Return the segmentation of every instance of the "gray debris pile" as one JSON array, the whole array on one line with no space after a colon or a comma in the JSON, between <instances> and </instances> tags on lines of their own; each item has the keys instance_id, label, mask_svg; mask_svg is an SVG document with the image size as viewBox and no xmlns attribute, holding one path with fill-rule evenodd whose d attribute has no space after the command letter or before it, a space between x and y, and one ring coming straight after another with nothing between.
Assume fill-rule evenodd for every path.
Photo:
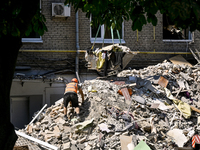
<instances>
[{"instance_id":1,"label":"gray debris pile","mask_svg":"<svg viewBox=\"0 0 200 150\"><path fill-rule=\"evenodd\" d=\"M85 101L83 105L80 103L80 112L81 121L79 123L73 113L73 108L68 106L68 115L72 121L65 121L62 119L63 115L63 110L62 99L54 105L46 109L44 113L39 117L37 121L29 126L26 131L22 130L31 136L47 142L60 148L65 150L72 149L82 149L86 150L97 149L108 149L137 150L141 149L146 150L172 150L176 147L191 147L191 140L192 136L200 131L199 125L200 121L200 94L200 68L197 64L196 66L179 65L164 61L165 62L139 70L125 70L119 73L116 78L118 81L111 77L104 79L87 80L82 84L82 88L85 95ZM79 97L80 102L82 98Z\"/></svg>"}]
</instances>

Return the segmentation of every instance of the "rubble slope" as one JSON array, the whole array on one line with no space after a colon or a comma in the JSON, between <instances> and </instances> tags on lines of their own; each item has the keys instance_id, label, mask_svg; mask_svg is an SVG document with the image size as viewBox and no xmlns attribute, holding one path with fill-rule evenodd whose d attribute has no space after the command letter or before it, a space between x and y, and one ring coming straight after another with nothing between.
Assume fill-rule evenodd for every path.
<instances>
[{"instance_id":1,"label":"rubble slope","mask_svg":"<svg viewBox=\"0 0 200 150\"><path fill-rule=\"evenodd\" d=\"M199 93L200 89L200 67L197 65L192 67L184 65L176 65L167 61L163 61L165 62L139 70L125 70L119 73L116 77L100 78L93 80L87 80L82 83L82 88L85 95L85 100L84 104L80 103L80 113L81 121L78 123L72 107L68 106L68 117L72 120L68 121L63 121L63 108L62 99L56 102L56 104L48 108L38 117L37 121L30 125L27 130L24 129L20 130L40 140L45 141L62 149L84 149L88 150L92 149L127 149L126 143L124 148L124 144L123 137L127 142L130 138L129 146L137 148L137 145L145 146L151 149L162 150L172 150L178 147L191 146L191 137L199 131L200 116L198 112L200 105L199 101L200 97ZM124 96L119 94L119 90L127 92L126 88L131 89L132 94L129 101L129 96ZM81 98L79 94L79 100L81 103ZM178 134L182 139L177 138ZM143 139L144 143L140 143Z\"/></svg>"}]
</instances>

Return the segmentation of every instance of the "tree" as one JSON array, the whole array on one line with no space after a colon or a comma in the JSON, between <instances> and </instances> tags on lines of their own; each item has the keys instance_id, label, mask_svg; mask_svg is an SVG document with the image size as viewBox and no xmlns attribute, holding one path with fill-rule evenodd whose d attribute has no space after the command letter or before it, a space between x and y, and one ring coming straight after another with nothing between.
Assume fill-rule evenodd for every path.
<instances>
[{"instance_id":1,"label":"tree","mask_svg":"<svg viewBox=\"0 0 200 150\"><path fill-rule=\"evenodd\" d=\"M106 24L107 27L115 27L120 30L121 26L121 22L123 18L125 21L132 20L132 29L133 31L137 30L142 31L142 26L148 23L152 23L155 27L157 23L157 19L156 15L159 10L161 14L165 13L169 17L171 21L173 21L176 27L180 27L184 29L190 27L190 31L200 30L200 1L196 0L66 0L64 4L72 4L76 11L80 9L84 12L86 12L86 17L90 18L91 13L93 17L92 23L95 27L99 24Z\"/></svg>"},{"instance_id":2,"label":"tree","mask_svg":"<svg viewBox=\"0 0 200 150\"><path fill-rule=\"evenodd\" d=\"M2 0L0 8L0 44L1 48L0 61L0 113L0 148L3 150L12 150L17 139L17 136L14 130L14 127L10 121L10 90L14 73L15 67L16 62L19 50L22 45L21 39L26 35L29 35L31 31L37 32L41 35L43 35L44 31L48 31L44 23L46 18L41 14L39 5L36 1L18 0Z\"/></svg>"}]
</instances>

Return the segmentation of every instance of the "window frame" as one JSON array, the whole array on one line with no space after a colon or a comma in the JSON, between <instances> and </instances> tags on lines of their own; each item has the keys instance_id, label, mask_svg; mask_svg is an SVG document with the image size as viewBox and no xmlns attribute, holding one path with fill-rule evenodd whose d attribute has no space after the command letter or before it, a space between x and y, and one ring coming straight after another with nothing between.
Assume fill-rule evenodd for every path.
<instances>
[{"instance_id":1,"label":"window frame","mask_svg":"<svg viewBox=\"0 0 200 150\"><path fill-rule=\"evenodd\" d=\"M22 38L22 43L43 43L42 36L38 37L40 38ZM40 1L40 10L41 8L41 0Z\"/></svg>"},{"instance_id":2,"label":"window frame","mask_svg":"<svg viewBox=\"0 0 200 150\"><path fill-rule=\"evenodd\" d=\"M104 29L104 25L101 25L101 37L99 38L97 37L95 42L95 37L92 37L92 28L90 25L90 39L91 43L95 43L93 42L98 43L103 43ZM113 42L112 39L104 39L104 43L114 43L112 42L116 43L120 43L120 40L118 39L113 39ZM124 44L125 43L124 36L124 20L122 23L122 37L120 37L121 39L121 43ZM91 16L90 18L90 23L91 21Z\"/></svg>"},{"instance_id":3,"label":"window frame","mask_svg":"<svg viewBox=\"0 0 200 150\"><path fill-rule=\"evenodd\" d=\"M188 34L189 38L187 39L163 39L163 42L194 42L194 32L189 31L189 36Z\"/></svg>"},{"instance_id":4,"label":"window frame","mask_svg":"<svg viewBox=\"0 0 200 150\"><path fill-rule=\"evenodd\" d=\"M188 31L189 33L188 33L188 39L165 39L163 38L163 34L162 34L162 38L163 40L162 40L163 42L194 42L194 32ZM163 31L163 26L164 26L164 24L162 24L162 31ZM162 15L162 19L163 19L163 15ZM164 33L162 32L162 33Z\"/></svg>"}]
</instances>

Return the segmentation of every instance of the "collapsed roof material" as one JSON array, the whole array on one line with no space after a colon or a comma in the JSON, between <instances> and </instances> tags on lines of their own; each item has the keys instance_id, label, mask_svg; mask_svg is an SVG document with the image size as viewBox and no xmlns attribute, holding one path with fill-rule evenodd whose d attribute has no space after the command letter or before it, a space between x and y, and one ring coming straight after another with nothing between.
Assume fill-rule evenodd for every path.
<instances>
[{"instance_id":1,"label":"collapsed roof material","mask_svg":"<svg viewBox=\"0 0 200 150\"><path fill-rule=\"evenodd\" d=\"M61 118L64 116L63 111L62 99L55 104L45 110L45 111L37 121L31 124L31 128L26 130L21 130L29 135L56 146L62 149L69 149L73 147L81 149L98 149L103 148L107 149L111 148L120 149L122 145L121 136L131 136L132 140L127 146L136 148L140 146L154 150L168 149L172 150L179 146L191 146L191 138L194 134L198 134L200 130L198 122L199 124L200 113L198 113L200 108L200 83L200 66L196 65L191 67L190 66L174 64L167 61L165 61L154 66L149 66L146 68L138 70L124 70L117 74L119 80L123 80L122 82L114 81L112 77L102 80L97 79L93 80L86 80L82 85L83 91L85 95L85 104L80 106L80 112L81 122L79 123L74 115L72 107L68 107L68 116L72 118L71 121L65 121ZM118 91L123 88L128 88L132 89L131 102L125 99L125 96L119 94ZM164 84L160 84L159 80L161 76L168 81ZM174 136L175 134L184 135L184 141L183 141ZM81 102L81 97L79 97L79 101ZM130 137L122 137L125 138L130 139Z\"/></svg>"}]
</instances>

